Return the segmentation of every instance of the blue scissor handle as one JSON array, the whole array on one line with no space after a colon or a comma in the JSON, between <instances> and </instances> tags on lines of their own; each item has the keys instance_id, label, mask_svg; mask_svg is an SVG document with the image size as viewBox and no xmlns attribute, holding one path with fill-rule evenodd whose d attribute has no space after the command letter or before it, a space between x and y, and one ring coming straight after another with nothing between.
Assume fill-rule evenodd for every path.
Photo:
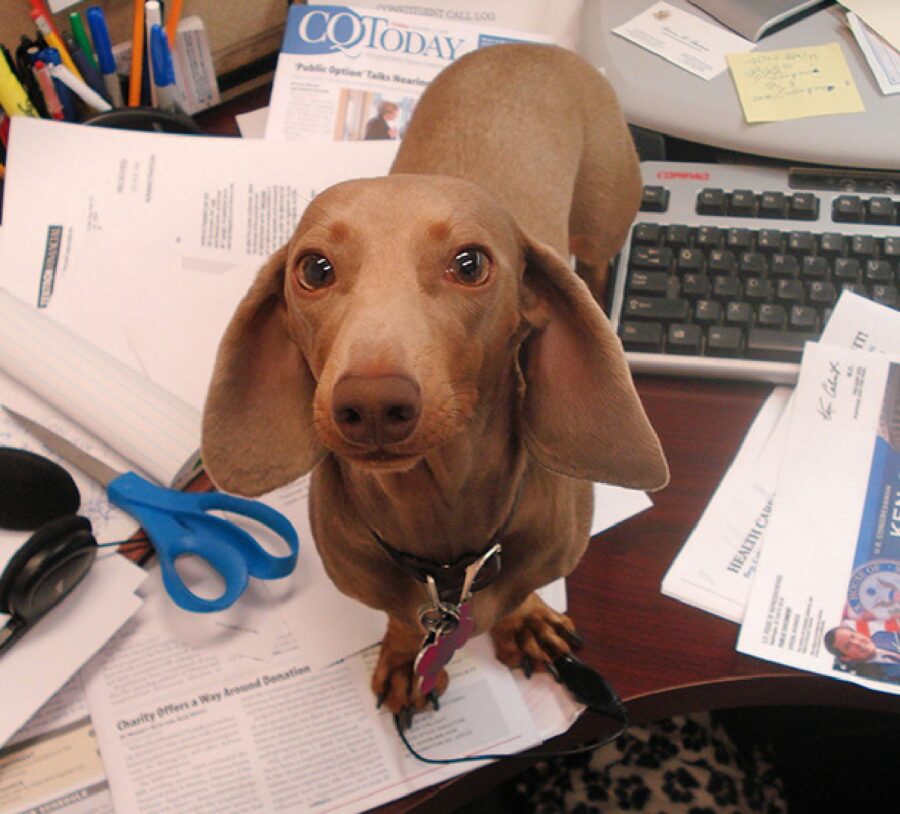
<instances>
[{"instance_id":1,"label":"blue scissor handle","mask_svg":"<svg viewBox=\"0 0 900 814\"><path fill-rule=\"evenodd\" d=\"M299 542L294 526L280 513L263 503L216 492L194 493L176 491L157 486L133 472L127 472L108 483L108 495L112 502L138 519L152 541L160 562L164 584L173 601L185 610L196 612L221 611L233 604L246 588L249 576L265 579L280 578L292 572L298 558ZM193 554L207 561L221 576L225 583L225 593L212 601L199 596L186 586L175 568L175 560L183 554ZM212 514L208 510L230 511L256 520L282 537L289 546L290 553L283 556L270 555L249 533L232 523Z\"/></svg>"}]
</instances>

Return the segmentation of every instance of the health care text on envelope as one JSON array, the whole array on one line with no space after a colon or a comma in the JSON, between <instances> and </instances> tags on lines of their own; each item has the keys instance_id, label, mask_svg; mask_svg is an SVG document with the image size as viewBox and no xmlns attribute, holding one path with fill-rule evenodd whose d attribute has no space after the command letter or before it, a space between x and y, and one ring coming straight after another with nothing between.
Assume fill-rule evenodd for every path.
<instances>
[{"instance_id":1,"label":"health care text on envelope","mask_svg":"<svg viewBox=\"0 0 900 814\"><path fill-rule=\"evenodd\" d=\"M728 54L727 58L745 115L748 123L785 120L830 114L864 112L864 107L839 45L833 44L776 51Z\"/></svg>"}]
</instances>

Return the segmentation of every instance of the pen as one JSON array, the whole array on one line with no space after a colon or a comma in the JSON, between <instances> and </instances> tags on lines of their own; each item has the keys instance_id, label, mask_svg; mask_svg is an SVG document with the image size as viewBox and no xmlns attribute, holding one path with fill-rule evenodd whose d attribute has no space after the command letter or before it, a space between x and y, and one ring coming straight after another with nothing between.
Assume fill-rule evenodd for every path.
<instances>
[{"instance_id":1,"label":"pen","mask_svg":"<svg viewBox=\"0 0 900 814\"><path fill-rule=\"evenodd\" d=\"M44 97L44 100L51 118L60 121L65 119L63 108L55 89L49 69L49 67L39 60L34 63L33 71Z\"/></svg>"},{"instance_id":2,"label":"pen","mask_svg":"<svg viewBox=\"0 0 900 814\"><path fill-rule=\"evenodd\" d=\"M112 51L110 36L102 9L93 5L87 9L86 14L97 56L99 66L108 95L113 107L124 107L124 101Z\"/></svg>"},{"instance_id":3,"label":"pen","mask_svg":"<svg viewBox=\"0 0 900 814\"><path fill-rule=\"evenodd\" d=\"M80 73L61 39L53 30L46 16L35 8L31 12L31 16L48 46L55 49L59 52L61 60L72 73L81 78Z\"/></svg>"},{"instance_id":4,"label":"pen","mask_svg":"<svg viewBox=\"0 0 900 814\"><path fill-rule=\"evenodd\" d=\"M128 105L133 107L140 106L142 74L142 62L144 50L144 0L133 0L134 14L132 34L132 53L128 100Z\"/></svg>"},{"instance_id":5,"label":"pen","mask_svg":"<svg viewBox=\"0 0 900 814\"><path fill-rule=\"evenodd\" d=\"M148 67L149 71L151 104L154 108L158 106L157 93L157 87L150 62L152 58L152 54L150 50L152 46L151 39L151 33L154 26L162 26L162 13L160 3L156 0L145 0L144 12L145 18L145 40L148 51Z\"/></svg>"},{"instance_id":6,"label":"pen","mask_svg":"<svg viewBox=\"0 0 900 814\"><path fill-rule=\"evenodd\" d=\"M63 83L87 105L101 113L112 109L111 105L100 95L84 82L72 74L65 65L60 64L50 67L51 76Z\"/></svg>"},{"instance_id":7,"label":"pen","mask_svg":"<svg viewBox=\"0 0 900 814\"><path fill-rule=\"evenodd\" d=\"M88 59L87 55L70 33L64 32L62 36L65 43L82 76L85 83L91 88L93 92L103 97L106 97L106 90L102 76L99 71Z\"/></svg>"},{"instance_id":8,"label":"pen","mask_svg":"<svg viewBox=\"0 0 900 814\"><path fill-rule=\"evenodd\" d=\"M32 104L25 90L6 60L5 56L0 56L0 104L8 116L25 115L35 117L39 115Z\"/></svg>"},{"instance_id":9,"label":"pen","mask_svg":"<svg viewBox=\"0 0 900 814\"><path fill-rule=\"evenodd\" d=\"M69 18L72 36L87 58L95 70L99 73L99 66L94 56L92 47L83 23L80 13L76 11L70 13Z\"/></svg>"},{"instance_id":10,"label":"pen","mask_svg":"<svg viewBox=\"0 0 900 814\"><path fill-rule=\"evenodd\" d=\"M38 58L46 67L66 121L76 121L78 117L78 111L76 103L77 96L62 82L53 76L52 71L53 66L62 64L61 56L56 49L48 47L41 50L38 54Z\"/></svg>"},{"instance_id":11,"label":"pen","mask_svg":"<svg viewBox=\"0 0 900 814\"><path fill-rule=\"evenodd\" d=\"M150 38L151 50L152 84L156 91L157 101L156 105L159 109L173 112L179 110L174 95L174 73L171 55L166 34L159 24L152 25Z\"/></svg>"}]
</instances>

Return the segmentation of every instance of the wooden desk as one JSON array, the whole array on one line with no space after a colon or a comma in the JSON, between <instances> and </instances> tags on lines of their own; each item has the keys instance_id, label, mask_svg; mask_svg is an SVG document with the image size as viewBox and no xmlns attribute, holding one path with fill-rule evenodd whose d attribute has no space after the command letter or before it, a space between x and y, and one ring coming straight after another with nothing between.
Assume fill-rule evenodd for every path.
<instances>
[{"instance_id":1,"label":"wooden desk","mask_svg":"<svg viewBox=\"0 0 900 814\"><path fill-rule=\"evenodd\" d=\"M807 704L851 706L897 712L895 697L744 656L736 652L737 625L661 595L661 579L688 536L737 451L744 434L771 389L767 385L643 377L637 380L638 390L666 451L672 475L669 487L654 496L654 507L595 539L584 559L567 581L570 613L588 644L578 655L612 682L627 705L630 721L639 723L688 712L746 706ZM492 764L378 809L383 814L408 812L444 814L475 799L496 784L526 768L521 760ZM267 104L267 89L261 89L199 118L202 127L215 133L236 134L233 115ZM570 731L552 742L552 749L571 747L611 732L608 721L586 713Z\"/></svg>"}]
</instances>

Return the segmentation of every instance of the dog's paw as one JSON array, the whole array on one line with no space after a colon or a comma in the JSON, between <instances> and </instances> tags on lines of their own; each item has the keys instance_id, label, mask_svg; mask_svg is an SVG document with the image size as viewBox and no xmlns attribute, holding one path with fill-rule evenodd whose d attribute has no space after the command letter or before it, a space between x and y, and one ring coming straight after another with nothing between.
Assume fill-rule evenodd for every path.
<instances>
[{"instance_id":1,"label":"dog's paw","mask_svg":"<svg viewBox=\"0 0 900 814\"><path fill-rule=\"evenodd\" d=\"M556 676L553 659L560 655L570 654L582 644L582 640L570 618L555 611L544 603L537 594L532 593L521 606L498 622L491 631L497 659L512 669L521 668L529 678L533 670L545 670Z\"/></svg>"},{"instance_id":2,"label":"dog's paw","mask_svg":"<svg viewBox=\"0 0 900 814\"><path fill-rule=\"evenodd\" d=\"M443 668L437 676L434 689L425 696L419 689L419 677L415 675L414 664L423 635L418 631L411 631L396 624L391 619L381 646L378 660L372 676L371 685L378 706L383 707L400 716L406 726L410 724L412 714L430 705L437 709L439 697L446 689L450 679Z\"/></svg>"}]
</instances>

